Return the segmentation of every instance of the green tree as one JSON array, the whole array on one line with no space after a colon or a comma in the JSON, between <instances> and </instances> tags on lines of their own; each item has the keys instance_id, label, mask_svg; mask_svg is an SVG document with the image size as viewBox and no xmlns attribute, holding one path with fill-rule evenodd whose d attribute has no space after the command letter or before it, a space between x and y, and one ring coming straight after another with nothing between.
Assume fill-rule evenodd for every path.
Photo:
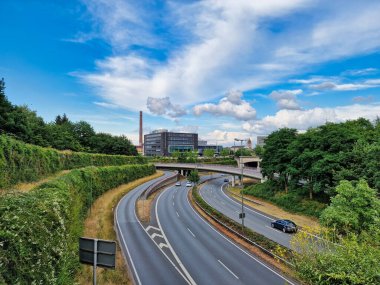
<instances>
[{"instance_id":1,"label":"green tree","mask_svg":"<svg viewBox=\"0 0 380 285\"><path fill-rule=\"evenodd\" d=\"M204 158L205 157L211 158L214 157L215 153L215 150L213 149L204 149L203 154Z\"/></svg>"},{"instance_id":2,"label":"green tree","mask_svg":"<svg viewBox=\"0 0 380 285\"><path fill-rule=\"evenodd\" d=\"M376 191L370 188L365 180L360 180L355 187L350 181L341 181L339 185L336 188L337 195L331 199L331 204L322 213L320 220L323 225L335 228L338 232L343 234L354 233L359 234L363 231L367 231L372 227L380 227L380 201L376 196Z\"/></svg>"},{"instance_id":3,"label":"green tree","mask_svg":"<svg viewBox=\"0 0 380 285\"><path fill-rule=\"evenodd\" d=\"M6 131L5 126L6 126L8 121L8 117L9 113L13 110L13 106L8 100L5 94L5 82L3 77L0 81L0 131Z\"/></svg>"},{"instance_id":4,"label":"green tree","mask_svg":"<svg viewBox=\"0 0 380 285\"><path fill-rule=\"evenodd\" d=\"M290 168L290 164L293 157L292 154L291 145L296 139L296 129L283 128L274 132L267 137L261 164L261 166L263 175L268 177L271 180L275 180L275 176L278 175L278 179L282 185L286 193L288 192L288 188L289 180L291 172Z\"/></svg>"},{"instance_id":5,"label":"green tree","mask_svg":"<svg viewBox=\"0 0 380 285\"><path fill-rule=\"evenodd\" d=\"M262 146L258 145L257 145L254 150L254 152L258 157L262 157L262 156L264 152L264 148Z\"/></svg>"},{"instance_id":6,"label":"green tree","mask_svg":"<svg viewBox=\"0 0 380 285\"><path fill-rule=\"evenodd\" d=\"M235 153L235 156L239 157L242 156L249 156L253 155L253 150L248 149L244 148L242 148L238 149Z\"/></svg>"},{"instance_id":7,"label":"green tree","mask_svg":"<svg viewBox=\"0 0 380 285\"><path fill-rule=\"evenodd\" d=\"M220 151L222 152L220 153L222 157L225 157L230 155L230 149L228 148L224 148Z\"/></svg>"},{"instance_id":8,"label":"green tree","mask_svg":"<svg viewBox=\"0 0 380 285\"><path fill-rule=\"evenodd\" d=\"M189 175L188 178L189 181L194 183L197 184L199 182L200 178L199 174L197 169L193 170L192 170Z\"/></svg>"}]
</instances>

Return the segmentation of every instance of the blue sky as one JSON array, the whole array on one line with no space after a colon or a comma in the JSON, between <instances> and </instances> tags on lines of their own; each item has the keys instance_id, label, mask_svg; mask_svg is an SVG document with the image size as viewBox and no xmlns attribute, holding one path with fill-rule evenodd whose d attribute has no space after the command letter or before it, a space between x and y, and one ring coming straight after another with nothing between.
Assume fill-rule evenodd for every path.
<instances>
[{"instance_id":1,"label":"blue sky","mask_svg":"<svg viewBox=\"0 0 380 285\"><path fill-rule=\"evenodd\" d=\"M145 133L160 127L178 131L194 131L211 143L231 145L234 138L246 138L269 133L281 127L292 127L302 130L330 121L337 122L364 117L374 120L380 112L380 1L368 1L254 0L165 1L89 0L77 1L3 0L0 11L0 77L5 77L7 97L15 104L26 104L49 122L58 114L66 113L72 121L85 120L91 123L97 131L128 135L136 144L138 135L138 111L143 109Z\"/></svg>"}]
</instances>

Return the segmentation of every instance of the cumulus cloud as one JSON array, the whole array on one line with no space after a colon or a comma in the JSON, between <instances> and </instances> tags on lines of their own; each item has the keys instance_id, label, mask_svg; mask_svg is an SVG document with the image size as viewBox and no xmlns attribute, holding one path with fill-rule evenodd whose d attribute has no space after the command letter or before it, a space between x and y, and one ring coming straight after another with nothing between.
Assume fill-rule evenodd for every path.
<instances>
[{"instance_id":1,"label":"cumulus cloud","mask_svg":"<svg viewBox=\"0 0 380 285\"><path fill-rule=\"evenodd\" d=\"M333 108L315 108L307 110L281 110L272 116L267 116L260 120L247 122L243 123L243 129L250 132L257 133L269 133L279 128L285 127L294 128L301 130L321 125L327 122L342 122L348 120L353 120L362 117L373 120L380 114L380 104L353 104L355 105L344 106L340 106Z\"/></svg>"},{"instance_id":2,"label":"cumulus cloud","mask_svg":"<svg viewBox=\"0 0 380 285\"><path fill-rule=\"evenodd\" d=\"M174 118L182 116L186 114L186 110L179 105L173 105L170 100L169 97L160 98L156 98L148 97L147 100L147 107L150 112L156 115L166 115Z\"/></svg>"},{"instance_id":3,"label":"cumulus cloud","mask_svg":"<svg viewBox=\"0 0 380 285\"><path fill-rule=\"evenodd\" d=\"M300 88L296 90L285 90L273 91L269 96L269 97L277 102L277 105L278 109L300 110L300 107L297 100L297 95L301 94L303 92Z\"/></svg>"},{"instance_id":4,"label":"cumulus cloud","mask_svg":"<svg viewBox=\"0 0 380 285\"><path fill-rule=\"evenodd\" d=\"M204 136L204 140L205 139L211 143L215 143L216 139L218 142L218 144L228 145L232 145L234 144L234 140L235 138L244 139L248 139L250 136L249 132L230 132L218 129L208 133Z\"/></svg>"},{"instance_id":5,"label":"cumulus cloud","mask_svg":"<svg viewBox=\"0 0 380 285\"><path fill-rule=\"evenodd\" d=\"M244 95L238 91L230 91L227 96L221 99L218 104L207 103L194 106L193 109L194 114L198 116L204 113L210 113L214 115L221 116L230 116L235 118L239 120L253 120L256 116L256 110L246 101L240 98Z\"/></svg>"}]
</instances>

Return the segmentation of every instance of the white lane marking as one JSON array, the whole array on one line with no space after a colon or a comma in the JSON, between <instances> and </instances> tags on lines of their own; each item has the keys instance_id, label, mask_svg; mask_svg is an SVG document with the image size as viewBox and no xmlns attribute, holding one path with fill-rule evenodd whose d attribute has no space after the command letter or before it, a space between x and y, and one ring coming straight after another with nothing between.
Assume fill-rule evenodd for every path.
<instances>
[{"instance_id":1,"label":"white lane marking","mask_svg":"<svg viewBox=\"0 0 380 285\"><path fill-rule=\"evenodd\" d=\"M220 260L217 261L226 269L237 279L239 279L239 277L232 272L225 264L222 264L224 263L220 261Z\"/></svg>"},{"instance_id":2,"label":"white lane marking","mask_svg":"<svg viewBox=\"0 0 380 285\"><path fill-rule=\"evenodd\" d=\"M175 205L173 201L172 205L174 206Z\"/></svg>"},{"instance_id":3,"label":"white lane marking","mask_svg":"<svg viewBox=\"0 0 380 285\"><path fill-rule=\"evenodd\" d=\"M177 211L176 212L177 216L180 217Z\"/></svg>"},{"instance_id":4,"label":"white lane marking","mask_svg":"<svg viewBox=\"0 0 380 285\"><path fill-rule=\"evenodd\" d=\"M148 230L153 229L159 231L161 230L156 227L149 225L146 229L146 231L150 231Z\"/></svg>"},{"instance_id":5,"label":"white lane marking","mask_svg":"<svg viewBox=\"0 0 380 285\"><path fill-rule=\"evenodd\" d=\"M188 228L187 227L188 230L194 238L195 238L194 232L193 234L192 231Z\"/></svg>"},{"instance_id":6,"label":"white lane marking","mask_svg":"<svg viewBox=\"0 0 380 285\"><path fill-rule=\"evenodd\" d=\"M134 213L136 220L137 220L141 227L147 235L152 241L153 243L161 252L167 259L177 271L185 281L187 283L193 285L193 284L189 282L189 281L186 277L181 271L173 262L163 250L159 246L153 239L152 240L149 234L143 226L138 218L137 219L136 208L134 212ZM141 281L139 284L141 285ZM162 231L159 229L158 229L158 230ZM164 238L166 241L165 237Z\"/></svg>"},{"instance_id":7,"label":"white lane marking","mask_svg":"<svg viewBox=\"0 0 380 285\"><path fill-rule=\"evenodd\" d=\"M152 238L153 239L156 237L164 238L162 235L155 233L151 236Z\"/></svg>"},{"instance_id":8,"label":"white lane marking","mask_svg":"<svg viewBox=\"0 0 380 285\"><path fill-rule=\"evenodd\" d=\"M156 217L159 228L160 228L166 242L171 252L179 265L187 278L187 281L191 284L196 284L196 283L191 276L181 261L172 247L161 225L158 213L158 205L161 197L164 192L163 190L159 195L156 201L156 205L155 210ZM173 204L174 206L174 201Z\"/></svg>"},{"instance_id":9,"label":"white lane marking","mask_svg":"<svg viewBox=\"0 0 380 285\"><path fill-rule=\"evenodd\" d=\"M188 204L193 211L199 218L201 220L209 227L219 235L234 246L238 249L257 262L287 282L292 285L297 285L280 274L275 271L259 260L247 252L231 241L226 237L219 232L214 228L202 217L197 213L191 205L191 204L188 197L187 198Z\"/></svg>"},{"instance_id":10,"label":"white lane marking","mask_svg":"<svg viewBox=\"0 0 380 285\"><path fill-rule=\"evenodd\" d=\"M140 285L142 284L138 274L134 263L130 253L123 235L121 230L117 216L118 216L118 209L121 202L126 196L126 194L120 201L117 205L116 210L116 222L118 229L118 231L122 239L123 244L127 251L128 256L132 266L134 272L137 279L137 283Z\"/></svg>"},{"instance_id":11,"label":"white lane marking","mask_svg":"<svg viewBox=\"0 0 380 285\"><path fill-rule=\"evenodd\" d=\"M263 214L253 210L251 208L247 207L244 208L254 213L262 216L272 221L273 221L275 220ZM225 196L230 200L236 204L239 204L237 205L241 206L241 204L237 202L233 199L228 196L223 190L224 183L221 187L221 191L224 195Z\"/></svg>"},{"instance_id":12,"label":"white lane marking","mask_svg":"<svg viewBox=\"0 0 380 285\"><path fill-rule=\"evenodd\" d=\"M160 243L159 246L162 250L163 247L169 248L167 244L164 243Z\"/></svg>"}]
</instances>

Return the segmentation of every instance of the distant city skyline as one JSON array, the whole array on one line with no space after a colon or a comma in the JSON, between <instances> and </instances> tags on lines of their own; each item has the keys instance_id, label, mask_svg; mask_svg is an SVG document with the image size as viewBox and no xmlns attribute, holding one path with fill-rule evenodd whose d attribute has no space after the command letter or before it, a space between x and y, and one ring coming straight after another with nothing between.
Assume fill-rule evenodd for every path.
<instances>
[{"instance_id":1,"label":"distant city skyline","mask_svg":"<svg viewBox=\"0 0 380 285\"><path fill-rule=\"evenodd\" d=\"M92 124L96 131L128 136L137 146L139 137L139 110L144 111L144 135L159 127L178 132L197 132L200 138L214 144L232 146L235 138L256 140L258 135L266 135L281 127L295 128L301 131L328 122L339 122L360 117L374 120L380 113L380 1L277 0L259 1L167 1L80 0L76 1L4 0L0 10L0 78L4 77L6 84L6 95L12 103L29 106L48 122L54 120L56 115L66 113L72 121L85 120Z\"/></svg>"}]
</instances>

